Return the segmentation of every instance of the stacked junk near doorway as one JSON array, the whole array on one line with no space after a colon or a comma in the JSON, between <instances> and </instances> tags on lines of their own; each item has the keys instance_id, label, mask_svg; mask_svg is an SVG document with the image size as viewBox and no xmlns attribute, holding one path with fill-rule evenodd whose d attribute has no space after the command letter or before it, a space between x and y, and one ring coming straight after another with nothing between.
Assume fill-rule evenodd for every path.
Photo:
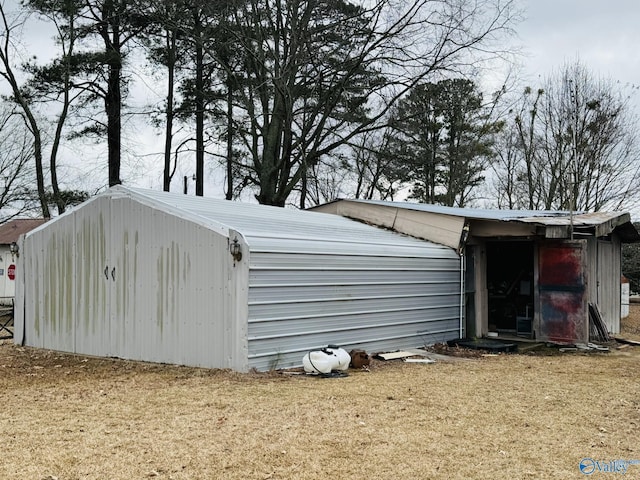
<instances>
[{"instance_id":1,"label":"stacked junk near doorway","mask_svg":"<svg viewBox=\"0 0 640 480\"><path fill-rule=\"evenodd\" d=\"M534 295L533 289L534 275L534 264L533 243L529 241L493 241L486 244L487 259L487 278L489 330L530 337L533 333Z\"/></svg>"},{"instance_id":2,"label":"stacked junk near doorway","mask_svg":"<svg viewBox=\"0 0 640 480\"><path fill-rule=\"evenodd\" d=\"M555 343L562 345L587 345L608 340L610 334L619 334L621 313L621 244L640 241L640 235L625 212L582 213L557 211L525 211L458 208L400 202L340 200L316 207L317 210L353 218L457 249L463 261L465 274L464 339L470 341L495 338Z\"/></svg>"}]
</instances>

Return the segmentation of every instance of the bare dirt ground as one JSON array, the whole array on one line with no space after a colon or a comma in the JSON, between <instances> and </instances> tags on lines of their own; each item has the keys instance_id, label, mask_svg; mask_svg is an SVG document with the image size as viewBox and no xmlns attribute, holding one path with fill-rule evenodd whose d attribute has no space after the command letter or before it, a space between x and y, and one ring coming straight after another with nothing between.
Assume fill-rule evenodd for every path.
<instances>
[{"instance_id":1,"label":"bare dirt ground","mask_svg":"<svg viewBox=\"0 0 640 480\"><path fill-rule=\"evenodd\" d=\"M606 353L518 354L479 357L432 364L375 362L368 371L350 371L347 378L325 379L289 374L245 374L82 357L14 346L9 340L0 343L0 479L276 479L496 479L583 478L578 466L583 458L592 458L604 469L614 460L640 460L640 347L629 346ZM623 322L624 335L640 339L640 305L632 305L632 315ZM640 465L628 465L627 478L640 478ZM613 473L595 471L594 478L616 477Z\"/></svg>"}]
</instances>

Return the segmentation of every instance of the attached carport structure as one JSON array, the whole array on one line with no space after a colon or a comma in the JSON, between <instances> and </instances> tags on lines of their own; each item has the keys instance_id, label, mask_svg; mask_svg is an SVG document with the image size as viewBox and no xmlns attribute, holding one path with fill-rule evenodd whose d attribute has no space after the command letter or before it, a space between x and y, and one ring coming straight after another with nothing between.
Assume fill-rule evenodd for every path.
<instances>
[{"instance_id":1,"label":"attached carport structure","mask_svg":"<svg viewBox=\"0 0 640 480\"><path fill-rule=\"evenodd\" d=\"M640 237L627 212L580 213L557 211L496 210L448 207L416 203L355 200L338 200L311 209L320 212L336 214L454 248L465 256L465 337L484 336L491 330L562 343L587 343L589 339L589 303L597 307L610 333L619 333L621 306L621 243L640 241Z\"/></svg>"}]
</instances>

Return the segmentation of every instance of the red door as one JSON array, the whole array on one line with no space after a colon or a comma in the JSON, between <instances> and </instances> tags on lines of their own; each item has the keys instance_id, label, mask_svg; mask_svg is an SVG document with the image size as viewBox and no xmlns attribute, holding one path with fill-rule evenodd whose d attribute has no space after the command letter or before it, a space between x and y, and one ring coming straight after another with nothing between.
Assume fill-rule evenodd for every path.
<instances>
[{"instance_id":1,"label":"red door","mask_svg":"<svg viewBox=\"0 0 640 480\"><path fill-rule=\"evenodd\" d=\"M538 307L539 317L538 340L562 343L588 343L589 326L587 304L586 247L586 240L547 242L540 244L538 260Z\"/></svg>"}]
</instances>

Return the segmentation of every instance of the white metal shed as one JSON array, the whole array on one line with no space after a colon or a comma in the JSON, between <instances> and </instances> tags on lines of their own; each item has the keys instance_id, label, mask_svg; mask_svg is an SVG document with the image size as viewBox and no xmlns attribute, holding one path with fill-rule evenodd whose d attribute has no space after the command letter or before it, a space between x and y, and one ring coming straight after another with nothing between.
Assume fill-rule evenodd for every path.
<instances>
[{"instance_id":1,"label":"white metal shed","mask_svg":"<svg viewBox=\"0 0 640 480\"><path fill-rule=\"evenodd\" d=\"M461 326L461 260L453 249L332 215L117 186L22 237L16 291L16 343L62 351L156 362L238 370L286 368L300 365L305 352L331 343L372 352L408 348L458 338ZM242 258L231 255L236 241Z\"/></svg>"}]
</instances>

